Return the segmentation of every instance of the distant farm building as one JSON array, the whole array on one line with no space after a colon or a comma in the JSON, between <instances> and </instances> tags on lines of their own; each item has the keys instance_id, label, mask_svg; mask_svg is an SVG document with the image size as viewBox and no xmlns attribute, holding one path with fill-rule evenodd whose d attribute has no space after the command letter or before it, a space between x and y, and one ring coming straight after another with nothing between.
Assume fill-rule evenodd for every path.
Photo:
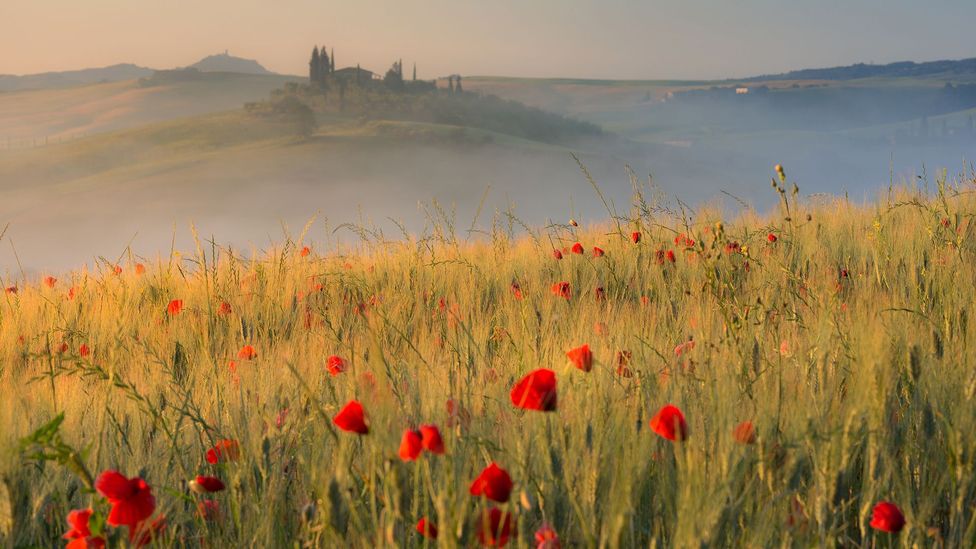
<instances>
[{"instance_id":1,"label":"distant farm building","mask_svg":"<svg viewBox=\"0 0 976 549\"><path fill-rule=\"evenodd\" d=\"M344 80L355 81L359 81L378 80L382 78L380 75L369 70L356 67L348 67L336 70L333 74L335 78Z\"/></svg>"},{"instance_id":2,"label":"distant farm building","mask_svg":"<svg viewBox=\"0 0 976 549\"><path fill-rule=\"evenodd\" d=\"M747 87L737 87L735 91L736 95L745 95L749 93L750 89Z\"/></svg>"}]
</instances>

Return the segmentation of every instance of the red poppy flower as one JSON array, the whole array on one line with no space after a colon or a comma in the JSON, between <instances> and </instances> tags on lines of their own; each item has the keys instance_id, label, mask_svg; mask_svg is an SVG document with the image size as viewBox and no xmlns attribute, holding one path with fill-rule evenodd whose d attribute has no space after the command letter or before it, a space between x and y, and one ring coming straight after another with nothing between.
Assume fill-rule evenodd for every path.
<instances>
[{"instance_id":1,"label":"red poppy flower","mask_svg":"<svg viewBox=\"0 0 976 549\"><path fill-rule=\"evenodd\" d=\"M566 354L572 364L577 368L585 372L590 372L592 368L593 356L588 344L584 344L581 346L570 350Z\"/></svg>"},{"instance_id":2,"label":"red poppy flower","mask_svg":"<svg viewBox=\"0 0 976 549\"><path fill-rule=\"evenodd\" d=\"M692 239L685 234L681 232L674 240L674 245L690 248L695 246L695 240Z\"/></svg>"},{"instance_id":3,"label":"red poppy flower","mask_svg":"<svg viewBox=\"0 0 976 549\"><path fill-rule=\"evenodd\" d=\"M121 266L117 265L116 264L113 268L113 271L115 275L121 275L123 271L123 269Z\"/></svg>"},{"instance_id":4,"label":"red poppy flower","mask_svg":"<svg viewBox=\"0 0 976 549\"><path fill-rule=\"evenodd\" d=\"M639 243L641 239L641 233L636 231L633 231L631 235L631 239L635 245L636 244Z\"/></svg>"},{"instance_id":5,"label":"red poppy flower","mask_svg":"<svg viewBox=\"0 0 976 549\"><path fill-rule=\"evenodd\" d=\"M594 258L599 258L604 256L605 254L604 250L598 247L594 246L593 249L592 253Z\"/></svg>"},{"instance_id":6,"label":"red poppy flower","mask_svg":"<svg viewBox=\"0 0 976 549\"><path fill-rule=\"evenodd\" d=\"M301 257L307 257L311 252L310 247L306 246L301 249L300 254Z\"/></svg>"},{"instance_id":7,"label":"red poppy flower","mask_svg":"<svg viewBox=\"0 0 976 549\"><path fill-rule=\"evenodd\" d=\"M364 435L369 433L369 428L365 420L364 410L361 404L357 400L352 400L347 403L333 419L333 423L343 431Z\"/></svg>"},{"instance_id":8,"label":"red poppy flower","mask_svg":"<svg viewBox=\"0 0 976 549\"><path fill-rule=\"evenodd\" d=\"M6 294L14 294L14 295L18 293L18 288L15 286L10 286L5 289Z\"/></svg>"},{"instance_id":9,"label":"red poppy flower","mask_svg":"<svg viewBox=\"0 0 976 549\"><path fill-rule=\"evenodd\" d=\"M206 453L206 459L209 464L216 464L221 462L236 461L240 458L240 448L239 444L236 440L228 439L224 439L219 441L210 449Z\"/></svg>"},{"instance_id":10,"label":"red poppy flower","mask_svg":"<svg viewBox=\"0 0 976 549\"><path fill-rule=\"evenodd\" d=\"M840 272L840 277L843 278L849 278L849 273L847 269L841 269Z\"/></svg>"},{"instance_id":11,"label":"red poppy flower","mask_svg":"<svg viewBox=\"0 0 976 549\"><path fill-rule=\"evenodd\" d=\"M402 461L412 461L417 459L420 455L423 449L422 436L420 432L409 429L404 432L399 450L399 456Z\"/></svg>"},{"instance_id":12,"label":"red poppy flower","mask_svg":"<svg viewBox=\"0 0 976 549\"><path fill-rule=\"evenodd\" d=\"M889 533L897 533L901 531L905 525L905 518L902 512L896 504L886 501L881 501L873 508L872 517L870 524L872 528Z\"/></svg>"},{"instance_id":13,"label":"red poppy flower","mask_svg":"<svg viewBox=\"0 0 976 549\"><path fill-rule=\"evenodd\" d=\"M685 342L681 343L675 347L674 352L675 356L681 356L690 352L695 348L695 340L690 340Z\"/></svg>"},{"instance_id":14,"label":"red poppy flower","mask_svg":"<svg viewBox=\"0 0 976 549\"><path fill-rule=\"evenodd\" d=\"M673 250L668 250L666 254L667 260L672 263L676 263L676 256Z\"/></svg>"},{"instance_id":15,"label":"red poppy flower","mask_svg":"<svg viewBox=\"0 0 976 549\"><path fill-rule=\"evenodd\" d=\"M477 527L477 536L481 545L489 547L501 547L505 546L511 537L517 534L517 530L514 517L509 513L505 513L496 507L493 507L480 515Z\"/></svg>"},{"instance_id":16,"label":"red poppy flower","mask_svg":"<svg viewBox=\"0 0 976 549\"><path fill-rule=\"evenodd\" d=\"M505 503L509 500L513 486L513 483L508 473L494 462L491 462L470 485L469 492L472 496L483 496L490 500L500 503Z\"/></svg>"},{"instance_id":17,"label":"red poppy flower","mask_svg":"<svg viewBox=\"0 0 976 549\"><path fill-rule=\"evenodd\" d=\"M57 281L58 280L54 277L52 276L48 276L43 279L43 282L47 287L52 288L56 285Z\"/></svg>"},{"instance_id":18,"label":"red poppy flower","mask_svg":"<svg viewBox=\"0 0 976 549\"><path fill-rule=\"evenodd\" d=\"M561 297L567 300L571 298L571 287L569 282L556 282L551 288L551 293L556 296Z\"/></svg>"},{"instance_id":19,"label":"red poppy flower","mask_svg":"<svg viewBox=\"0 0 976 549\"><path fill-rule=\"evenodd\" d=\"M438 535L438 530L435 524L427 519L425 516L418 521L415 529L423 536L432 539L437 539Z\"/></svg>"},{"instance_id":20,"label":"red poppy flower","mask_svg":"<svg viewBox=\"0 0 976 549\"><path fill-rule=\"evenodd\" d=\"M687 439L687 425L684 417L680 409L675 406L668 404L660 409L656 415L650 421L650 428L656 433L667 440L674 441L678 440L682 441Z\"/></svg>"},{"instance_id":21,"label":"red poppy flower","mask_svg":"<svg viewBox=\"0 0 976 549\"><path fill-rule=\"evenodd\" d=\"M344 372L346 368L346 361L340 357L336 355L330 355L327 360L327 368L331 376L335 377Z\"/></svg>"},{"instance_id":22,"label":"red poppy flower","mask_svg":"<svg viewBox=\"0 0 976 549\"><path fill-rule=\"evenodd\" d=\"M519 408L547 412L557 410L557 390L555 373L549 369L542 368L531 372L517 382L511 391L510 397L513 404Z\"/></svg>"},{"instance_id":23,"label":"red poppy flower","mask_svg":"<svg viewBox=\"0 0 976 549\"><path fill-rule=\"evenodd\" d=\"M535 532L534 536L537 543L536 549L561 549L561 546L557 532L547 523L543 523L541 527Z\"/></svg>"},{"instance_id":24,"label":"red poppy flower","mask_svg":"<svg viewBox=\"0 0 976 549\"><path fill-rule=\"evenodd\" d=\"M584 253L584 249L581 243L578 242L573 245L571 249L572 253L580 255Z\"/></svg>"},{"instance_id":25,"label":"red poppy flower","mask_svg":"<svg viewBox=\"0 0 976 549\"><path fill-rule=\"evenodd\" d=\"M184 304L183 300L175 299L168 303L167 309L168 315L175 316L180 314L183 308Z\"/></svg>"},{"instance_id":26,"label":"red poppy flower","mask_svg":"<svg viewBox=\"0 0 976 549\"><path fill-rule=\"evenodd\" d=\"M560 260L563 259L563 255L561 251L557 249L553 249L553 256L556 260Z\"/></svg>"},{"instance_id":27,"label":"red poppy flower","mask_svg":"<svg viewBox=\"0 0 976 549\"><path fill-rule=\"evenodd\" d=\"M724 250L726 254L730 255L741 252L741 245L736 241L732 241L726 243Z\"/></svg>"},{"instance_id":28,"label":"red poppy flower","mask_svg":"<svg viewBox=\"0 0 976 549\"><path fill-rule=\"evenodd\" d=\"M70 530L64 534L63 539L73 539L86 538L92 535L89 526L89 520L92 513L92 509L85 509L83 510L71 510L67 516L67 520Z\"/></svg>"},{"instance_id":29,"label":"red poppy flower","mask_svg":"<svg viewBox=\"0 0 976 549\"><path fill-rule=\"evenodd\" d=\"M253 346L249 345L244 345L241 349L238 354L238 358L242 360L252 360L257 357L257 353Z\"/></svg>"},{"instance_id":30,"label":"red poppy flower","mask_svg":"<svg viewBox=\"0 0 976 549\"><path fill-rule=\"evenodd\" d=\"M134 268L136 275L143 275L146 271L146 267L141 263L136 263Z\"/></svg>"},{"instance_id":31,"label":"red poppy flower","mask_svg":"<svg viewBox=\"0 0 976 549\"><path fill-rule=\"evenodd\" d=\"M73 300L76 296L76 288L74 287L70 287L67 293L67 296L69 300Z\"/></svg>"},{"instance_id":32,"label":"red poppy flower","mask_svg":"<svg viewBox=\"0 0 976 549\"><path fill-rule=\"evenodd\" d=\"M205 476L199 475L195 477L195 479L190 481L189 486L195 493L211 493L221 491L225 489L225 485L219 478L211 476Z\"/></svg>"},{"instance_id":33,"label":"red poppy flower","mask_svg":"<svg viewBox=\"0 0 976 549\"><path fill-rule=\"evenodd\" d=\"M214 500L201 500L197 506L197 512L199 517L206 521L219 521L221 518L221 510L218 502Z\"/></svg>"},{"instance_id":34,"label":"red poppy flower","mask_svg":"<svg viewBox=\"0 0 976 549\"><path fill-rule=\"evenodd\" d=\"M749 421L743 421L734 428L733 437L736 442L743 444L754 444L756 441L756 435L754 425Z\"/></svg>"},{"instance_id":35,"label":"red poppy flower","mask_svg":"<svg viewBox=\"0 0 976 549\"><path fill-rule=\"evenodd\" d=\"M130 479L115 470L108 470L100 474L95 483L96 490L109 501L112 507L106 522L112 526L127 526L132 537L141 523L152 515L155 510L155 501L150 487L142 478L134 477Z\"/></svg>"},{"instance_id":36,"label":"red poppy flower","mask_svg":"<svg viewBox=\"0 0 976 549\"><path fill-rule=\"evenodd\" d=\"M91 354L91 350L85 343L81 344L78 351L80 356L83 357L87 357Z\"/></svg>"},{"instance_id":37,"label":"red poppy flower","mask_svg":"<svg viewBox=\"0 0 976 549\"><path fill-rule=\"evenodd\" d=\"M778 239L776 235L772 233L769 233L767 237L768 242L771 243L775 243Z\"/></svg>"},{"instance_id":38,"label":"red poppy flower","mask_svg":"<svg viewBox=\"0 0 976 549\"><path fill-rule=\"evenodd\" d=\"M603 287L597 287L595 290L595 299L598 301L603 301L606 299L606 295L605 290Z\"/></svg>"},{"instance_id":39,"label":"red poppy flower","mask_svg":"<svg viewBox=\"0 0 976 549\"><path fill-rule=\"evenodd\" d=\"M617 352L616 357L617 368L616 373L622 377L629 378L633 375L631 371L628 367L632 356L632 352L623 350Z\"/></svg>"},{"instance_id":40,"label":"red poppy flower","mask_svg":"<svg viewBox=\"0 0 976 549\"><path fill-rule=\"evenodd\" d=\"M437 426L428 424L429 425L421 425L419 429L422 437L422 444L424 449L434 454L441 455L445 453L445 449L442 437Z\"/></svg>"},{"instance_id":41,"label":"red poppy flower","mask_svg":"<svg viewBox=\"0 0 976 549\"><path fill-rule=\"evenodd\" d=\"M471 418L471 414L459 403L453 399L448 399L446 403L446 407L448 415L447 424L448 427L452 427L459 426L466 429L469 426Z\"/></svg>"},{"instance_id":42,"label":"red poppy flower","mask_svg":"<svg viewBox=\"0 0 976 549\"><path fill-rule=\"evenodd\" d=\"M72 539L65 547L65 549L103 549L105 546L105 540L101 537L93 537L89 536L87 537L83 537Z\"/></svg>"},{"instance_id":43,"label":"red poppy flower","mask_svg":"<svg viewBox=\"0 0 976 549\"><path fill-rule=\"evenodd\" d=\"M523 294L520 285L516 282L511 282L511 290L515 299L518 300L523 300Z\"/></svg>"},{"instance_id":44,"label":"red poppy flower","mask_svg":"<svg viewBox=\"0 0 976 549\"><path fill-rule=\"evenodd\" d=\"M66 342L62 342L56 349L59 354L63 354L67 352L69 348L67 343Z\"/></svg>"},{"instance_id":45,"label":"red poppy flower","mask_svg":"<svg viewBox=\"0 0 976 549\"><path fill-rule=\"evenodd\" d=\"M220 304L218 310L218 314L222 316L227 316L231 314L233 310L231 305L225 301Z\"/></svg>"}]
</instances>

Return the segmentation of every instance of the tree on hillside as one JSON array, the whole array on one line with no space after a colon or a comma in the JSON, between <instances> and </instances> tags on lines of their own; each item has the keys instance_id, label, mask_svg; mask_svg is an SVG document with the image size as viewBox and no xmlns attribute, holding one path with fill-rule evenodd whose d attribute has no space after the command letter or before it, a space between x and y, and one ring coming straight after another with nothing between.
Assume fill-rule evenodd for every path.
<instances>
[{"instance_id":1,"label":"tree on hillside","mask_svg":"<svg viewBox=\"0 0 976 549\"><path fill-rule=\"evenodd\" d=\"M325 86L327 77L330 73L331 69L331 63L329 55L325 46L321 47L320 58L319 83Z\"/></svg>"},{"instance_id":2,"label":"tree on hillside","mask_svg":"<svg viewBox=\"0 0 976 549\"><path fill-rule=\"evenodd\" d=\"M317 83L319 80L319 75L320 59L318 47L316 45L313 50L309 64L309 79L311 83Z\"/></svg>"},{"instance_id":3,"label":"tree on hillside","mask_svg":"<svg viewBox=\"0 0 976 549\"><path fill-rule=\"evenodd\" d=\"M454 89L454 75L450 75L449 78L449 85L448 87L449 93L453 94L455 90Z\"/></svg>"},{"instance_id":4,"label":"tree on hillside","mask_svg":"<svg viewBox=\"0 0 976 549\"><path fill-rule=\"evenodd\" d=\"M402 73L402 61L398 61L393 63L392 67L388 70L384 77L384 84L390 89L396 91L401 91L404 89L404 85Z\"/></svg>"},{"instance_id":5,"label":"tree on hillside","mask_svg":"<svg viewBox=\"0 0 976 549\"><path fill-rule=\"evenodd\" d=\"M330 73L335 73L336 68L335 59L334 49L331 49L331 51Z\"/></svg>"},{"instance_id":6,"label":"tree on hillside","mask_svg":"<svg viewBox=\"0 0 976 549\"><path fill-rule=\"evenodd\" d=\"M417 72L416 63L413 64L413 69L412 80L415 81L417 80Z\"/></svg>"}]
</instances>

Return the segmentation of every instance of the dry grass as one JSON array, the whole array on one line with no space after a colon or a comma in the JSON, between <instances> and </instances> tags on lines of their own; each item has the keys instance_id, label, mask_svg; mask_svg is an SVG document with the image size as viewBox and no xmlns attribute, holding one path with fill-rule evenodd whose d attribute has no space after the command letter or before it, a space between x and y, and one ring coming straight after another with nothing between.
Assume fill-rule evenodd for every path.
<instances>
[{"instance_id":1,"label":"dry grass","mask_svg":"<svg viewBox=\"0 0 976 549\"><path fill-rule=\"evenodd\" d=\"M483 237L469 242L443 217L426 236L388 243L363 230L359 250L302 256L300 239L251 260L214 247L151 266L140 277L127 262L122 271L63 275L53 288L19 281L18 293L0 295L0 477L0 539L10 546L56 545L68 510L91 505L104 516L107 505L62 461L95 473L112 468L147 479L168 522L159 546L355 547L423 545L413 526L424 515L439 525L441 546L475 546L476 514L488 504L468 495L468 484L492 459L509 471L516 487L506 509L516 515L519 534L510 546L534 546L533 533L544 522L553 525L565 546L972 546L976 541L976 441L974 327L968 324L976 271L971 184L941 184L933 197L909 188L862 207L837 199L815 207L781 194L791 213L724 221L708 211L684 218L637 196L632 212L603 227L551 226L529 232L513 218L499 215ZM557 372L560 404L554 414L517 410L508 393L520 376L542 366ZM425 422L441 426L447 453L404 464L396 455L402 432ZM216 495L223 519L202 521L186 482L200 473L222 477L229 489ZM690 436L683 444L666 441L648 429L648 419L666 403L676 403L688 419ZM353 397L366 407L371 431L363 437L335 430L330 418ZM899 535L881 534L867 525L878 500L896 501L908 519ZM18 441L63 412L60 439L35 435L30 451L45 447L54 460L31 460ZM224 437L241 442L241 460L214 466L204 461L205 451ZM593 348L596 364L589 374L568 365L564 352L585 342ZM758 439L752 446L734 442L733 428L745 420L755 423ZM551 250L582 242L588 253L555 260ZM330 377L325 362L333 353L348 360L347 372ZM560 280L571 283L572 299L553 297L549 287ZM678 233L690 234L696 245L684 250L673 244ZM659 264L657 251L676 250L676 263ZM237 358L246 343L257 349L254 361ZM167 303L183 299L183 312L169 316ZM677 357L675 347L691 339L695 348ZM629 351L626 377L616 357ZM590 257L594 244L607 251L603 258ZM465 412L448 414L449 398ZM230 303L233 313L219 314L220 303Z\"/></svg>"}]
</instances>

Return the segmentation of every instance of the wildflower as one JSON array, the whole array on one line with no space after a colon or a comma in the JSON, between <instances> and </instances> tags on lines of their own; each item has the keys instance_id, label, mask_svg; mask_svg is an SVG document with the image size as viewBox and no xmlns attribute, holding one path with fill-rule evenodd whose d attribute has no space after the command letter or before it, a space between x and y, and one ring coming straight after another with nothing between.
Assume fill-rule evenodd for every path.
<instances>
[{"instance_id":1,"label":"wildflower","mask_svg":"<svg viewBox=\"0 0 976 549\"><path fill-rule=\"evenodd\" d=\"M460 426L466 428L470 424L471 416L469 412L459 403L453 399L448 399L446 403L446 407L448 415L447 424L448 427Z\"/></svg>"},{"instance_id":2,"label":"wildflower","mask_svg":"<svg viewBox=\"0 0 976 549\"><path fill-rule=\"evenodd\" d=\"M15 295L18 293L18 288L15 286L10 286L5 289L5 293Z\"/></svg>"},{"instance_id":3,"label":"wildflower","mask_svg":"<svg viewBox=\"0 0 976 549\"><path fill-rule=\"evenodd\" d=\"M537 544L535 549L561 549L559 538L557 532L547 523L543 523L539 529L535 532L534 537Z\"/></svg>"},{"instance_id":4,"label":"wildflower","mask_svg":"<svg viewBox=\"0 0 976 549\"><path fill-rule=\"evenodd\" d=\"M52 276L46 276L43 280L44 285L45 285L49 288L54 288L57 282L56 278Z\"/></svg>"},{"instance_id":5,"label":"wildflower","mask_svg":"<svg viewBox=\"0 0 976 549\"><path fill-rule=\"evenodd\" d=\"M671 263L675 263L676 261L676 256L673 250L668 250L666 254L667 260Z\"/></svg>"},{"instance_id":6,"label":"wildflower","mask_svg":"<svg viewBox=\"0 0 976 549\"><path fill-rule=\"evenodd\" d=\"M546 412L556 410L557 404L557 393L555 373L550 369L541 368L531 372L517 382L511 391L510 397L512 402L516 407L528 410L534 410Z\"/></svg>"},{"instance_id":7,"label":"wildflower","mask_svg":"<svg viewBox=\"0 0 976 549\"><path fill-rule=\"evenodd\" d=\"M156 503L150 487L142 478L134 477L130 479L115 470L107 470L100 474L95 483L96 490L109 501L112 507L107 519L107 523L112 526L126 526L129 530L131 540L140 524L154 513Z\"/></svg>"},{"instance_id":8,"label":"wildflower","mask_svg":"<svg viewBox=\"0 0 976 549\"><path fill-rule=\"evenodd\" d=\"M227 316L231 314L233 310L231 305L227 301L222 301L217 311L219 315L223 316Z\"/></svg>"},{"instance_id":9,"label":"wildflower","mask_svg":"<svg viewBox=\"0 0 976 549\"><path fill-rule=\"evenodd\" d=\"M584 249L581 243L578 242L573 245L571 249L572 253L576 254L581 255L584 253Z\"/></svg>"},{"instance_id":10,"label":"wildflower","mask_svg":"<svg viewBox=\"0 0 976 549\"><path fill-rule=\"evenodd\" d=\"M505 503L509 501L513 485L511 478L508 473L494 462L491 462L479 475L472 483L469 488L470 495L475 496L483 496L488 499L500 503Z\"/></svg>"},{"instance_id":11,"label":"wildflower","mask_svg":"<svg viewBox=\"0 0 976 549\"><path fill-rule=\"evenodd\" d=\"M577 368L585 372L590 372L592 368L593 356L588 344L584 344L581 346L570 350L566 354L572 364Z\"/></svg>"},{"instance_id":12,"label":"wildflower","mask_svg":"<svg viewBox=\"0 0 976 549\"><path fill-rule=\"evenodd\" d=\"M342 373L346 370L346 361L342 358L336 355L330 355L327 360L327 368L331 376L335 377Z\"/></svg>"},{"instance_id":13,"label":"wildflower","mask_svg":"<svg viewBox=\"0 0 976 549\"><path fill-rule=\"evenodd\" d=\"M650 300L649 296L645 295L640 296L640 301L643 306L645 306L649 305L650 301Z\"/></svg>"},{"instance_id":14,"label":"wildflower","mask_svg":"<svg viewBox=\"0 0 976 549\"><path fill-rule=\"evenodd\" d=\"M551 293L557 297L561 297L568 300L571 298L571 287L569 282L556 282L551 288Z\"/></svg>"},{"instance_id":15,"label":"wildflower","mask_svg":"<svg viewBox=\"0 0 976 549\"><path fill-rule=\"evenodd\" d=\"M569 224L574 227L578 227L578 224L576 220L571 218L569 221Z\"/></svg>"},{"instance_id":16,"label":"wildflower","mask_svg":"<svg viewBox=\"0 0 976 549\"><path fill-rule=\"evenodd\" d=\"M75 298L76 294L76 288L74 287L70 287L67 296L69 300L73 300Z\"/></svg>"},{"instance_id":17,"label":"wildflower","mask_svg":"<svg viewBox=\"0 0 976 549\"><path fill-rule=\"evenodd\" d=\"M364 435L369 433L369 428L365 420L364 410L360 402L352 400L347 403L333 419L333 423L343 431Z\"/></svg>"},{"instance_id":18,"label":"wildflower","mask_svg":"<svg viewBox=\"0 0 976 549\"><path fill-rule=\"evenodd\" d=\"M180 314L184 306L183 300L178 299L174 299L169 302L167 307L167 311L170 316L175 316Z\"/></svg>"},{"instance_id":19,"label":"wildflower","mask_svg":"<svg viewBox=\"0 0 976 549\"><path fill-rule=\"evenodd\" d=\"M422 439L422 434L418 431L409 429L404 432L399 450L399 456L402 461L412 461L417 459L423 450Z\"/></svg>"},{"instance_id":20,"label":"wildflower","mask_svg":"<svg viewBox=\"0 0 976 549\"><path fill-rule=\"evenodd\" d=\"M684 417L680 409L675 406L668 404L660 409L656 415L650 420L649 424L651 429L660 436L671 441L682 441L687 439L687 425Z\"/></svg>"},{"instance_id":21,"label":"wildflower","mask_svg":"<svg viewBox=\"0 0 976 549\"><path fill-rule=\"evenodd\" d=\"M311 252L310 247L306 246L301 249L300 254L301 257L307 257Z\"/></svg>"},{"instance_id":22,"label":"wildflower","mask_svg":"<svg viewBox=\"0 0 976 549\"><path fill-rule=\"evenodd\" d=\"M81 357L86 357L90 356L91 352L91 350L88 345L83 343L79 347L78 352Z\"/></svg>"},{"instance_id":23,"label":"wildflower","mask_svg":"<svg viewBox=\"0 0 976 549\"><path fill-rule=\"evenodd\" d=\"M432 539L437 539L438 535L438 530L435 524L427 519L427 517L423 517L418 522L415 529L423 536Z\"/></svg>"},{"instance_id":24,"label":"wildflower","mask_svg":"<svg viewBox=\"0 0 976 549\"><path fill-rule=\"evenodd\" d=\"M687 248L691 248L695 246L695 240L691 238L684 233L680 233L674 240L675 245Z\"/></svg>"},{"instance_id":25,"label":"wildflower","mask_svg":"<svg viewBox=\"0 0 976 549\"><path fill-rule=\"evenodd\" d=\"M491 509L483 512L479 518L477 534L478 540L483 546L492 547L501 547L505 546L511 537L517 534L517 530L515 521L511 514L503 512L496 507L492 507Z\"/></svg>"},{"instance_id":26,"label":"wildflower","mask_svg":"<svg viewBox=\"0 0 976 549\"><path fill-rule=\"evenodd\" d=\"M113 267L113 271L115 275L121 275L123 271L123 269L120 265L116 265Z\"/></svg>"},{"instance_id":27,"label":"wildflower","mask_svg":"<svg viewBox=\"0 0 976 549\"><path fill-rule=\"evenodd\" d=\"M419 430L421 434L423 448L428 451L435 454L440 455L445 453L444 443L439 430L436 425L431 425L421 425Z\"/></svg>"},{"instance_id":28,"label":"wildflower","mask_svg":"<svg viewBox=\"0 0 976 549\"><path fill-rule=\"evenodd\" d=\"M253 346L249 345L244 345L240 350L238 354L238 358L242 360L252 360L257 357L257 353Z\"/></svg>"},{"instance_id":29,"label":"wildflower","mask_svg":"<svg viewBox=\"0 0 976 549\"><path fill-rule=\"evenodd\" d=\"M599 258L604 256L605 254L604 250L594 245L592 253L594 258Z\"/></svg>"},{"instance_id":30,"label":"wildflower","mask_svg":"<svg viewBox=\"0 0 976 549\"><path fill-rule=\"evenodd\" d=\"M881 501L874 506L872 513L872 520L869 522L871 527L878 530L889 533L897 533L901 531L905 524L905 518L902 512L896 504L886 501Z\"/></svg>"},{"instance_id":31,"label":"wildflower","mask_svg":"<svg viewBox=\"0 0 976 549\"><path fill-rule=\"evenodd\" d=\"M191 490L199 494L219 492L225 489L225 485L219 478L211 476L205 476L199 475L189 482L189 486Z\"/></svg>"},{"instance_id":32,"label":"wildflower","mask_svg":"<svg viewBox=\"0 0 976 549\"><path fill-rule=\"evenodd\" d=\"M605 290L603 287L597 287L595 290L595 297L598 302L600 301L604 301L606 299L606 295Z\"/></svg>"},{"instance_id":33,"label":"wildflower","mask_svg":"<svg viewBox=\"0 0 976 549\"><path fill-rule=\"evenodd\" d=\"M92 514L92 509L86 509L82 510L73 510L68 513L67 520L70 530L64 534L63 538L72 541L68 543L67 548L82 548L95 547L100 548L104 547L105 543L104 539L100 537L92 537L89 525L89 521Z\"/></svg>"},{"instance_id":34,"label":"wildflower","mask_svg":"<svg viewBox=\"0 0 976 549\"><path fill-rule=\"evenodd\" d=\"M690 352L695 346L695 340L689 340L676 346L674 350L674 354L679 357Z\"/></svg>"},{"instance_id":35,"label":"wildflower","mask_svg":"<svg viewBox=\"0 0 976 549\"><path fill-rule=\"evenodd\" d=\"M553 257L557 260L559 260L563 259L563 255L561 251L557 249L554 249L552 253L553 253Z\"/></svg>"},{"instance_id":36,"label":"wildflower","mask_svg":"<svg viewBox=\"0 0 976 549\"><path fill-rule=\"evenodd\" d=\"M211 464L216 464L222 462L237 461L240 456L240 449L239 444L236 440L230 439L224 439L217 442L211 449L207 450L205 457L207 462Z\"/></svg>"},{"instance_id":37,"label":"wildflower","mask_svg":"<svg viewBox=\"0 0 976 549\"><path fill-rule=\"evenodd\" d=\"M144 274L146 271L146 267L141 263L136 263L134 267L134 272L135 270L136 275L140 276Z\"/></svg>"},{"instance_id":38,"label":"wildflower","mask_svg":"<svg viewBox=\"0 0 976 549\"><path fill-rule=\"evenodd\" d=\"M767 239L769 243L776 243L778 239L776 235L774 233L770 233L767 235Z\"/></svg>"},{"instance_id":39,"label":"wildflower","mask_svg":"<svg viewBox=\"0 0 976 549\"><path fill-rule=\"evenodd\" d=\"M632 359L632 352L622 350L617 352L616 357L616 365L617 363L616 373L622 377L629 378L633 375L631 371L628 367L631 359Z\"/></svg>"},{"instance_id":40,"label":"wildflower","mask_svg":"<svg viewBox=\"0 0 976 549\"><path fill-rule=\"evenodd\" d=\"M206 499L199 502L197 506L197 512L199 517L206 521L219 521L221 517L221 511L218 501Z\"/></svg>"},{"instance_id":41,"label":"wildflower","mask_svg":"<svg viewBox=\"0 0 976 549\"><path fill-rule=\"evenodd\" d=\"M729 255L742 252L742 247L739 242L735 241L727 242L724 248L725 253Z\"/></svg>"},{"instance_id":42,"label":"wildflower","mask_svg":"<svg viewBox=\"0 0 976 549\"><path fill-rule=\"evenodd\" d=\"M518 300L523 300L523 295L522 290L518 282L511 282L511 290L515 299Z\"/></svg>"},{"instance_id":43,"label":"wildflower","mask_svg":"<svg viewBox=\"0 0 976 549\"><path fill-rule=\"evenodd\" d=\"M631 233L631 239L634 244L638 244L640 242L641 238L641 233L637 231L635 231Z\"/></svg>"},{"instance_id":44,"label":"wildflower","mask_svg":"<svg viewBox=\"0 0 976 549\"><path fill-rule=\"evenodd\" d=\"M733 431L733 437L736 442L743 444L754 444L756 441L756 435L754 425L749 421L743 421L736 426Z\"/></svg>"}]
</instances>

